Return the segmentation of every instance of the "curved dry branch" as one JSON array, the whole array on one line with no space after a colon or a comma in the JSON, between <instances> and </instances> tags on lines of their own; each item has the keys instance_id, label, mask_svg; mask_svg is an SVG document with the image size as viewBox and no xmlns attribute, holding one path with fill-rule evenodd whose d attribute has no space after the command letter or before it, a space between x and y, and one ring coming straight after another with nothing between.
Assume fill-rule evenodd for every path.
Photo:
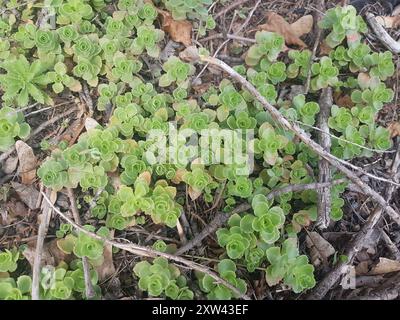
<instances>
[{"instance_id":1,"label":"curved dry branch","mask_svg":"<svg viewBox=\"0 0 400 320\"><path fill-rule=\"evenodd\" d=\"M265 110L269 112L276 122L284 128L292 132L302 141L306 144L317 154L343 173L355 184L363 190L365 195L370 196L383 210L387 212L392 219L400 226L400 216L387 202L382 196L361 180L359 176L345 166L346 165L354 168L355 166L346 161L339 159L323 149L321 145L312 140L306 133L305 131L296 124L290 122L273 106L264 98L254 86L227 64L220 60L212 57L204 56L200 56L200 60L207 63L220 67L252 94L252 96L262 104ZM359 172L364 173L361 169L356 167ZM398 185L394 181L392 185Z\"/></svg>"},{"instance_id":2,"label":"curved dry branch","mask_svg":"<svg viewBox=\"0 0 400 320\"><path fill-rule=\"evenodd\" d=\"M228 282L220 277L217 273L202 265L175 255L165 253L157 251L153 249L135 244L127 240L124 241L128 242L125 244L112 240L107 239L85 229L59 210L59 209L54 206L44 192L40 192L42 193L44 199L53 210L56 213L63 219L71 225L77 230L86 234L91 237L102 241L107 244L134 254L140 256L155 258L156 257L163 257L167 259L184 265L194 270L196 270L206 274L213 278L217 283L220 283L228 288L238 296L245 300L250 300L250 298L245 294L240 293L238 289Z\"/></svg>"}]
</instances>

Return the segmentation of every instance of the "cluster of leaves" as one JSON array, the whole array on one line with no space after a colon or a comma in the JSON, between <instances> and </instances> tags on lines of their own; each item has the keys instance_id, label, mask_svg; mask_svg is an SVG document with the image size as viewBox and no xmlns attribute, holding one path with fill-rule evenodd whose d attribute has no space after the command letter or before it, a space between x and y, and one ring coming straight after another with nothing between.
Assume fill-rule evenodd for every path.
<instances>
[{"instance_id":1,"label":"cluster of leaves","mask_svg":"<svg viewBox=\"0 0 400 320\"><path fill-rule=\"evenodd\" d=\"M199 19L206 20L208 17L208 12L207 7L212 4L212 0L162 0L167 10L171 11L172 17L176 20L183 20L187 18L195 19Z\"/></svg>"},{"instance_id":2,"label":"cluster of leaves","mask_svg":"<svg viewBox=\"0 0 400 320\"><path fill-rule=\"evenodd\" d=\"M50 268L49 266L43 267L40 274L39 289L40 298L44 300L63 300L86 299L85 292L85 279L81 260L73 260L69 265L62 261L56 268ZM16 280L7 273L4 273L0 278L0 300L29 300L31 297L32 280L30 276L26 275L19 276ZM93 285L95 292L95 299L101 297L101 288L97 285L98 279L98 274L94 269L90 269L90 279Z\"/></svg>"},{"instance_id":3,"label":"cluster of leaves","mask_svg":"<svg viewBox=\"0 0 400 320\"><path fill-rule=\"evenodd\" d=\"M10 107L4 107L0 109L0 151L5 151L15 143L15 138L25 139L29 136L30 132L30 126L26 123L22 112L19 111Z\"/></svg>"},{"instance_id":4,"label":"cluster of leaves","mask_svg":"<svg viewBox=\"0 0 400 320\"><path fill-rule=\"evenodd\" d=\"M229 300L233 298L239 298L236 293L224 285L215 281L210 275L201 273L197 273L197 275L199 286L203 292L207 293L207 298L211 300ZM236 274L237 270L236 264L232 260L226 259L222 259L216 266L216 270L221 278L225 280L237 289L243 295L247 290L247 286L246 282L242 279L238 278Z\"/></svg>"},{"instance_id":5,"label":"cluster of leaves","mask_svg":"<svg viewBox=\"0 0 400 320\"><path fill-rule=\"evenodd\" d=\"M95 239L82 231L75 235L69 231L72 231L63 225L60 228L58 235L61 239L57 240L57 245L60 250L66 254L74 253L74 255L80 258L87 257L93 265L101 265L103 262L103 255L104 245L102 240ZM96 234L104 238L109 238L109 231L106 227L102 227L97 230ZM95 228L90 225L85 225L84 229L90 232L94 232Z\"/></svg>"},{"instance_id":6,"label":"cluster of leaves","mask_svg":"<svg viewBox=\"0 0 400 320\"><path fill-rule=\"evenodd\" d=\"M138 285L140 290L147 291L150 296L156 297L164 295L169 298L175 300L192 300L194 296L193 292L187 287L187 280L185 277L175 265L168 263L167 259L160 257L154 259L152 263L146 261L142 261L136 264L133 270L134 274L139 278Z\"/></svg>"},{"instance_id":7,"label":"cluster of leaves","mask_svg":"<svg viewBox=\"0 0 400 320\"><path fill-rule=\"evenodd\" d=\"M291 288L295 293L299 293L306 289L314 287L316 282L313 275L314 267L308 263L308 257L304 255L299 255L297 240L293 238L288 238L283 242L282 247L271 247L266 250L266 256L270 264L266 271L266 280L269 285L272 286L278 283L283 279L285 284L291 287Z\"/></svg>"}]
</instances>

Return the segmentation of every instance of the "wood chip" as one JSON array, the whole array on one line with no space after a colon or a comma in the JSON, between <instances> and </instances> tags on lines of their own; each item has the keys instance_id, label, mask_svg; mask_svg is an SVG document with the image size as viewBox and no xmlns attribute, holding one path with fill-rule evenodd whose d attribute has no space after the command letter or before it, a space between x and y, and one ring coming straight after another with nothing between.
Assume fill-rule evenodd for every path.
<instances>
[{"instance_id":1,"label":"wood chip","mask_svg":"<svg viewBox=\"0 0 400 320\"><path fill-rule=\"evenodd\" d=\"M16 142L16 149L19 161L19 173L23 184L31 184L34 180L36 176L37 159L31 147L23 141L20 140Z\"/></svg>"}]
</instances>

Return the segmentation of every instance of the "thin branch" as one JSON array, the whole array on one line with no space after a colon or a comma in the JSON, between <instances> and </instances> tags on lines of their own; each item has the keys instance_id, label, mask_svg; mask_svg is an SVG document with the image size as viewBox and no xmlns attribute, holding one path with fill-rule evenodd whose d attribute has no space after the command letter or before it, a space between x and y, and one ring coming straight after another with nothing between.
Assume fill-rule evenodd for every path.
<instances>
[{"instance_id":1,"label":"thin branch","mask_svg":"<svg viewBox=\"0 0 400 320\"><path fill-rule=\"evenodd\" d=\"M224 212L218 213L212 221L193 239L183 246L178 249L175 254L180 255L192 249L193 247L198 245L204 239L209 235L215 232L220 226L224 225L229 218L232 214L245 212L245 211L250 209L251 207L249 204L245 203L240 205L230 213Z\"/></svg>"},{"instance_id":2,"label":"thin branch","mask_svg":"<svg viewBox=\"0 0 400 320\"><path fill-rule=\"evenodd\" d=\"M214 16L214 19L216 19L222 16L231 10L246 3L247 2L249 2L249 0L238 0L227 6L222 10Z\"/></svg>"},{"instance_id":3,"label":"thin branch","mask_svg":"<svg viewBox=\"0 0 400 320\"><path fill-rule=\"evenodd\" d=\"M50 200L47 197L46 192L50 197L51 191L47 189L45 194L42 190L41 193L46 197L47 201L42 203L42 214L37 236L34 260L32 271L32 283L31 294L32 300L40 300L40 274L41 270L42 254L43 250L44 240L46 236L52 212L51 208L52 204Z\"/></svg>"},{"instance_id":4,"label":"thin branch","mask_svg":"<svg viewBox=\"0 0 400 320\"><path fill-rule=\"evenodd\" d=\"M212 221L194 238L185 245L177 250L176 255L180 255L190 250L194 247L201 243L205 238L216 231L220 227L226 223L231 215L237 213L241 213L251 209L250 205L246 203L240 205L229 213L222 212L218 213ZM280 188L275 189L270 192L266 195L267 199L271 200L279 195L291 192L298 192L306 190L310 190L322 188L329 186L343 183L347 181L347 179L340 179L327 183L322 183L298 184L290 185Z\"/></svg>"},{"instance_id":5,"label":"thin branch","mask_svg":"<svg viewBox=\"0 0 400 320\"><path fill-rule=\"evenodd\" d=\"M249 91L251 95L263 105L265 110L268 111L278 124L290 131L291 131L307 145L317 154L328 161L331 165L335 167L347 176L350 180L364 191L365 195L369 196L385 210L396 223L400 225L400 216L387 202L383 197L364 182L352 171L343 165L355 167L355 166L346 161L339 159L326 151L317 143L310 138L303 129L301 129L298 125L290 123L285 117L260 94L256 88L243 77L224 62L212 57L200 56L200 59L204 62L218 66L228 73L231 77L240 83L245 89ZM358 172L362 171L360 168L356 167Z\"/></svg>"},{"instance_id":6,"label":"thin branch","mask_svg":"<svg viewBox=\"0 0 400 320\"><path fill-rule=\"evenodd\" d=\"M255 11L258 7L262 0L258 0L257 2L250 12L243 24L234 32L233 36L237 36L247 25L252 17ZM216 50L213 55L214 58L218 55L219 51L233 38L229 38L223 42ZM207 68L208 66L208 62L197 75L193 81L191 82L194 82L201 77L201 76ZM233 20L231 21L231 25L232 27ZM228 30L229 34L230 30Z\"/></svg>"},{"instance_id":7,"label":"thin branch","mask_svg":"<svg viewBox=\"0 0 400 320\"><path fill-rule=\"evenodd\" d=\"M82 257L82 261L84 276L85 288L85 292L87 299L91 299L96 296L95 295L95 290L94 290L92 282L91 283L90 266L87 257ZM67 188L67 191L71 207L71 209L75 222L80 225L82 224L81 221L78 209L76 203L76 199L73 191L71 188Z\"/></svg>"},{"instance_id":8,"label":"thin branch","mask_svg":"<svg viewBox=\"0 0 400 320\"><path fill-rule=\"evenodd\" d=\"M400 252L396 245L394 244L388 235L385 231L386 230L381 229L381 234L384 241L387 247L394 258L398 261L400 261Z\"/></svg>"},{"instance_id":9,"label":"thin branch","mask_svg":"<svg viewBox=\"0 0 400 320\"><path fill-rule=\"evenodd\" d=\"M365 241L371 234L378 222L380 221L383 214L387 208L378 207L370 214L367 221L356 235L348 244L343 254L348 257L347 262L340 262L320 281L307 298L314 300L319 300L323 298L342 275L346 273L349 264L354 258L359 251L363 248ZM399 145L391 170L392 176L395 176L400 166L400 147ZM388 185L386 191L386 198L390 201L396 188L392 185Z\"/></svg>"},{"instance_id":10,"label":"thin branch","mask_svg":"<svg viewBox=\"0 0 400 320\"><path fill-rule=\"evenodd\" d=\"M285 194L291 192L301 192L307 190L317 190L335 185L341 184L346 182L348 180L345 178L341 179L334 180L330 182L321 183L315 182L317 183L301 184L294 184L272 190L271 192L266 195L267 199L270 200L282 194Z\"/></svg>"},{"instance_id":11,"label":"thin branch","mask_svg":"<svg viewBox=\"0 0 400 320\"><path fill-rule=\"evenodd\" d=\"M329 87L322 90L321 96L319 102L321 110L318 116L318 124L321 131L319 135L319 142L326 152L330 152L331 142L330 136L325 133L329 133L328 119L330 114L331 107L333 103L332 88ZM330 221L331 203L331 189L329 185L328 187L319 189L318 192L318 216L316 224L319 229L326 229L329 225ZM331 171L330 164L325 159L321 158L318 163L319 172L318 175L318 181L321 183L329 182L331 179Z\"/></svg>"},{"instance_id":12,"label":"thin branch","mask_svg":"<svg viewBox=\"0 0 400 320\"><path fill-rule=\"evenodd\" d=\"M319 22L322 18L324 14L322 11L325 9L325 0L320 0L319 7L319 9L315 10L316 14L315 15L315 26L317 29L317 33L313 48L311 57L310 58L310 63L308 71L307 76L305 87L305 95L307 95L310 89L311 80L312 72L311 66L314 61L316 57L317 50L319 46L322 34L322 30L318 25Z\"/></svg>"},{"instance_id":13,"label":"thin branch","mask_svg":"<svg viewBox=\"0 0 400 320\"><path fill-rule=\"evenodd\" d=\"M103 241L104 243L129 252L139 256L149 257L154 258L158 256L163 257L167 259L184 265L190 268L201 272L207 274L213 278L217 283L220 283L228 288L232 291L238 296L245 300L250 300L250 298L245 294L240 293L238 289L228 282L220 277L217 273L202 265L175 255L165 253L157 251L153 249L135 244L131 242L126 239L124 239L127 243L125 244L115 241L104 238L96 234L85 229L80 225L76 223L70 218L53 205L47 196L42 192L43 197L46 202L52 207L53 211L59 215L63 219L70 224L77 230L84 233L89 236L95 239Z\"/></svg>"},{"instance_id":14,"label":"thin branch","mask_svg":"<svg viewBox=\"0 0 400 320\"><path fill-rule=\"evenodd\" d=\"M332 138L355 146L365 150L382 154L389 154L397 152L394 150L382 150L370 148L363 145L358 144L349 140L339 137L329 132L325 132L316 126L310 125L298 120L295 120L291 122L293 122L320 132L323 132L324 135L327 135Z\"/></svg>"},{"instance_id":15,"label":"thin branch","mask_svg":"<svg viewBox=\"0 0 400 320\"><path fill-rule=\"evenodd\" d=\"M223 33L217 33L219 34L214 34L210 36L200 39L199 38L199 42L206 42L215 39L219 39L226 38L239 41L254 43L257 41L254 39L243 37L233 34L228 34L224 35Z\"/></svg>"},{"instance_id":16,"label":"thin branch","mask_svg":"<svg viewBox=\"0 0 400 320\"><path fill-rule=\"evenodd\" d=\"M387 32L382 25L378 23L375 17L372 13L366 13L366 18L369 24L376 35L378 40L386 47L393 52L393 53L398 54L400 53L400 42L394 40Z\"/></svg>"}]
</instances>

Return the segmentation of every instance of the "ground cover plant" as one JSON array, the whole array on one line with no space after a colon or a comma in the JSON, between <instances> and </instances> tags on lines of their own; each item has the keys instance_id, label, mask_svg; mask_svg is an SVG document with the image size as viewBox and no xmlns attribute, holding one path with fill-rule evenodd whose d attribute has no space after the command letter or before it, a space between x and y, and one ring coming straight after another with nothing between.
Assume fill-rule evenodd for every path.
<instances>
[{"instance_id":1,"label":"ground cover plant","mask_svg":"<svg viewBox=\"0 0 400 320\"><path fill-rule=\"evenodd\" d=\"M29 206L29 220L35 228L16 228L14 232L34 232L34 241L0 242L0 299L11 300L40 299L110 299L128 296L135 299L157 297L176 300L304 297L315 290L325 271L341 264L351 264L353 259L338 245L326 256L326 241L318 232L322 215L326 215L330 234L352 223L351 212L360 210L346 191L355 182L336 165L330 165L330 176L321 181L323 158L295 132L282 125L265 107L272 104L288 122L299 127L307 138L318 142L325 129L330 142L325 150L340 161L375 163L377 158L393 154L393 132L381 118L397 97L392 80L397 71L394 54L369 43L367 23L353 6L329 6L314 24L320 33L315 42L320 48L292 46L285 32L268 28L255 28L248 38L234 34L235 45L228 46L232 56L225 61L232 66L230 77L215 69L205 71L217 54L200 38L217 34L219 15L213 14L218 2L207 0L55 0L26 3L0 0L3 10L0 16L0 144L4 172L9 171L1 181L2 209L9 213L18 211L17 205ZM60 108L69 109L79 115L73 123L65 122L30 146L25 144L43 121L30 119L50 112L61 113ZM10 167L14 145L22 184L34 190L41 203L29 202L16 186ZM40 241L44 242L42 257L49 251L52 258L43 264L28 257L37 250ZM2 226L15 225L18 214L2 215ZM258 11L238 10L237 15L244 21ZM371 182L376 178L391 180L387 174L370 173ZM321 209L321 192L328 196L327 210ZM256 89L257 95L237 81L238 77ZM49 240L37 232L41 228L56 237ZM53 211L50 225L45 223L48 210ZM183 39L183 29L189 27L189 39ZM121 238L143 248L130 247ZM254 8L265 11L258 0ZM35 164L22 165L30 158Z\"/></svg>"}]
</instances>

